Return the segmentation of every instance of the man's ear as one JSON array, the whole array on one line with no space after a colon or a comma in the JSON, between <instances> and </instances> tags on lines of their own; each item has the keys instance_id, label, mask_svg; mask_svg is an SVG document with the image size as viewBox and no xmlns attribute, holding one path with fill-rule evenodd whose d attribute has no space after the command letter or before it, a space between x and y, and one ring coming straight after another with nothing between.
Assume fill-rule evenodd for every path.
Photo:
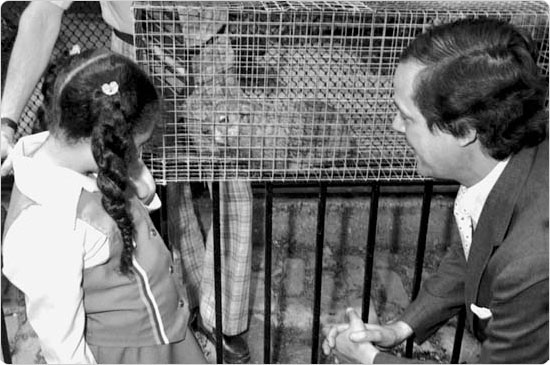
<instances>
[{"instance_id":1,"label":"man's ear","mask_svg":"<svg viewBox=\"0 0 550 365\"><path fill-rule=\"evenodd\" d=\"M458 137L459 145L462 147L466 147L476 142L477 140L477 131L474 129L469 128L471 129L468 129L464 136Z\"/></svg>"},{"instance_id":2,"label":"man's ear","mask_svg":"<svg viewBox=\"0 0 550 365\"><path fill-rule=\"evenodd\" d=\"M458 120L457 123L460 131L464 131L463 135L457 138L458 142L461 147L466 147L476 142L477 140L477 131L470 126L475 125L473 120L469 117L463 117Z\"/></svg>"}]
</instances>

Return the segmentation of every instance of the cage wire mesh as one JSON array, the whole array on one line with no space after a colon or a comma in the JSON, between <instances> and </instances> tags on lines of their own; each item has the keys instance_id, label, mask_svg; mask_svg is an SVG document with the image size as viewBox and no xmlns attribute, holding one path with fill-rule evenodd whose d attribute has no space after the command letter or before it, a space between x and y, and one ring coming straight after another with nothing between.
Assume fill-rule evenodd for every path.
<instances>
[{"instance_id":1,"label":"cage wire mesh","mask_svg":"<svg viewBox=\"0 0 550 365\"><path fill-rule=\"evenodd\" d=\"M395 112L392 101L391 78L400 52L419 33L436 23L447 22L458 18L486 16L504 19L520 26L536 40L539 50L539 64L544 74L548 76L548 5L542 1L330 1L194 1L134 1L137 54L139 63L150 73L166 101L162 145L148 149L144 156L158 182L244 179L252 181L312 181L417 180L422 178L416 174L414 157L401 136L392 131L391 122ZM53 57L78 43L83 48L108 47L111 29L103 22L98 1L74 2L65 15ZM18 17L27 2L7 1L2 4L2 61L3 73L16 30ZM42 98L39 83L23 113L17 137L33 132L37 110Z\"/></svg>"},{"instance_id":2,"label":"cage wire mesh","mask_svg":"<svg viewBox=\"0 0 550 365\"><path fill-rule=\"evenodd\" d=\"M151 148L145 156L159 182L179 181L244 179L254 181L313 181L412 180L423 179L415 173L415 158L402 137L392 130L391 125L395 111L392 101L392 75L401 51L418 34L434 24L451 21L458 18L486 16L504 19L518 25L532 35L540 49L539 63L544 73L548 75L548 7L544 2L532 1L340 1L257 1L241 2L139 1L134 4L136 40L138 62L149 72L164 96L166 104L165 130L161 146Z\"/></svg>"},{"instance_id":3,"label":"cage wire mesh","mask_svg":"<svg viewBox=\"0 0 550 365\"><path fill-rule=\"evenodd\" d=\"M75 1L63 16L59 35L52 54L52 60L64 53L68 52L73 45L78 44L82 49L103 48L109 48L111 29L103 20L100 7L98 1ZM29 2L21 1L7 1L2 3L1 11L2 23L2 88L9 58L16 34L20 15ZM16 139L41 129L37 120L37 112L42 102L41 80L35 88L20 118L18 131L15 137Z\"/></svg>"}]
</instances>

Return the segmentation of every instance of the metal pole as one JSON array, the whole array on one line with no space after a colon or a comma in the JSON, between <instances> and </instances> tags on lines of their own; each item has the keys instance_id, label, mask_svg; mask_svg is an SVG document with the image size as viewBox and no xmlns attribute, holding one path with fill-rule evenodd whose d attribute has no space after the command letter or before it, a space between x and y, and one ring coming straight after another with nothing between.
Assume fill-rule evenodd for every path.
<instances>
[{"instance_id":1,"label":"metal pole","mask_svg":"<svg viewBox=\"0 0 550 365\"><path fill-rule=\"evenodd\" d=\"M212 220L213 230L213 242L214 264L215 297L216 325L215 338L216 336L216 360L218 364L223 364L223 348L222 325L222 296L221 253L220 230L220 203L219 182L212 182L212 194L213 216Z\"/></svg>"},{"instance_id":2,"label":"metal pole","mask_svg":"<svg viewBox=\"0 0 550 365\"><path fill-rule=\"evenodd\" d=\"M313 319L312 342L312 349L311 364L318 364L319 348L319 339L320 317L322 278L322 266L324 238L325 217L326 205L327 187L326 183L322 182L319 185L318 211L317 220L316 243L315 268L315 277L314 300Z\"/></svg>"},{"instance_id":3,"label":"metal pole","mask_svg":"<svg viewBox=\"0 0 550 365\"><path fill-rule=\"evenodd\" d=\"M1 313L1 347L2 351L3 359L6 364L11 364L12 362L10 349L9 344L8 337L6 329L6 325L3 310L2 308Z\"/></svg>"},{"instance_id":4,"label":"metal pole","mask_svg":"<svg viewBox=\"0 0 550 365\"><path fill-rule=\"evenodd\" d=\"M370 294L372 282L373 265L374 251L375 247L377 222L378 205L380 193L380 185L378 182L374 182L371 187L370 205L368 229L367 240L367 246L365 262L363 294L362 311L362 318L363 322L368 322L368 317L370 302Z\"/></svg>"},{"instance_id":5,"label":"metal pole","mask_svg":"<svg viewBox=\"0 0 550 365\"><path fill-rule=\"evenodd\" d=\"M265 183L265 204L264 239L265 245L264 250L265 256L264 273L264 358L263 362L266 364L271 364L271 283L272 249L272 224L273 202L273 185L270 183Z\"/></svg>"},{"instance_id":6,"label":"metal pole","mask_svg":"<svg viewBox=\"0 0 550 365\"><path fill-rule=\"evenodd\" d=\"M463 306L458 314L457 323L454 342L453 346L453 350L451 358L451 363L454 364L458 363L460 359L461 346L462 342L465 324L466 316L466 308Z\"/></svg>"},{"instance_id":7,"label":"metal pole","mask_svg":"<svg viewBox=\"0 0 550 365\"><path fill-rule=\"evenodd\" d=\"M167 191L168 189L166 185L156 185L156 191L158 196L161 202L161 208L157 211L151 213L151 218L156 227L164 241L167 248L171 251L172 247L168 234L168 227L167 200L168 202L167 195L168 195Z\"/></svg>"}]
</instances>

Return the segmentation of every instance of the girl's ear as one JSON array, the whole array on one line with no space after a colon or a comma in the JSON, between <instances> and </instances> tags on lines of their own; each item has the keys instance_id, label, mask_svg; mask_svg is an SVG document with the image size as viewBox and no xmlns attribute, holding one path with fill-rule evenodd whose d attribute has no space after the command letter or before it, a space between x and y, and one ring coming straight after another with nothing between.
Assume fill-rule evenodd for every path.
<instances>
[{"instance_id":1,"label":"girl's ear","mask_svg":"<svg viewBox=\"0 0 550 365\"><path fill-rule=\"evenodd\" d=\"M97 173L99 168L97 164L93 155L92 148L91 137L79 139L77 143L71 142L71 147L75 148L73 157L79 160L78 161L79 169L88 173Z\"/></svg>"}]
</instances>

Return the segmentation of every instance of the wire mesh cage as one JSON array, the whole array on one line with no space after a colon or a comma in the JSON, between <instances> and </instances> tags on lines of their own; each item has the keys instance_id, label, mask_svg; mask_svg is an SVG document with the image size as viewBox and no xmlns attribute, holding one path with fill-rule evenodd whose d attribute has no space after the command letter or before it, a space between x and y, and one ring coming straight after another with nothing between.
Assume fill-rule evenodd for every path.
<instances>
[{"instance_id":1,"label":"wire mesh cage","mask_svg":"<svg viewBox=\"0 0 550 365\"><path fill-rule=\"evenodd\" d=\"M144 155L158 182L243 179L254 181L288 181L334 180L341 181L385 180L421 180L415 172L415 161L403 138L391 130L391 122L395 111L391 99L391 77L401 50L419 33L436 23L467 17L487 16L504 19L520 26L536 40L539 50L539 64L544 74L548 76L548 5L542 1L328 1L213 1L141 1L134 4L137 53L138 60L153 77L166 101L165 127L161 146L151 149ZM84 48L107 47L111 30L102 20L98 2L75 2L64 17L54 56L77 43ZM3 73L16 29L18 17L26 2L7 1L2 4L2 59ZM39 83L21 117L18 137L32 132L41 98Z\"/></svg>"},{"instance_id":2,"label":"wire mesh cage","mask_svg":"<svg viewBox=\"0 0 550 365\"><path fill-rule=\"evenodd\" d=\"M548 74L548 6L542 1L444 1L433 2L339 1L263 1L233 2L141 1L134 4L137 59L152 76L165 98L167 111L162 146L153 148L146 156L159 182L178 181L244 179L254 181L310 181L413 180L422 178L415 173L415 160L403 137L392 131L391 124L394 113L391 78L400 52L418 34L434 24L465 17L489 16L504 19L522 27L537 41L540 51L539 65Z\"/></svg>"}]
</instances>

